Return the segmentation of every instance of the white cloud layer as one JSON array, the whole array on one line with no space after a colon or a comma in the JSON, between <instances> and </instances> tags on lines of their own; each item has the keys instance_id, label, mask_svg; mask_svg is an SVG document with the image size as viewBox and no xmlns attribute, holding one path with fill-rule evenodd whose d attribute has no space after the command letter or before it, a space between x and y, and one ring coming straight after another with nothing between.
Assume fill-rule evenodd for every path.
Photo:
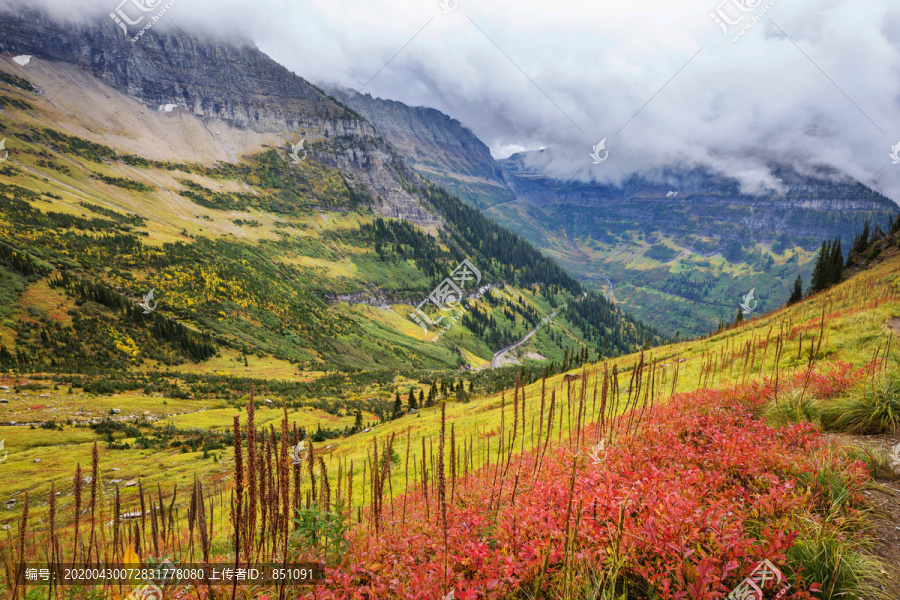
<instances>
[{"instance_id":1,"label":"white cloud layer","mask_svg":"<svg viewBox=\"0 0 900 600\"><path fill-rule=\"evenodd\" d=\"M317 83L332 83L412 104L435 107L462 121L490 146L496 157L520 148L552 148L541 155L547 169L560 176L616 180L624 173L651 173L668 166L707 165L740 178L749 188L772 181L765 165L772 162L832 166L900 201L900 166L887 155L900 139L900 6L895 0L724 0L553 0L443 0L454 9L444 14L439 0L179 0L167 15L184 30L211 30L223 36L252 38L262 50L298 74ZM52 7L66 17L107 16L121 0L88 0L75 6L70 1L32 0L27 4ZM604 137L610 160L594 166L588 152ZM718 11L719 18L737 23L725 34L709 15ZM731 39L749 25L737 42Z\"/></svg>"}]
</instances>

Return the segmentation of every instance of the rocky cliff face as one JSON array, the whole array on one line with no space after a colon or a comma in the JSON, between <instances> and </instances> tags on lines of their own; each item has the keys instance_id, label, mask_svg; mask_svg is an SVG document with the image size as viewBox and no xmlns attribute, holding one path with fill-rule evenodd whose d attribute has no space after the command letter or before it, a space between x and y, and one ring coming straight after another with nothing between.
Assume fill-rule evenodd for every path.
<instances>
[{"instance_id":1,"label":"rocky cliff face","mask_svg":"<svg viewBox=\"0 0 900 600\"><path fill-rule=\"evenodd\" d=\"M169 104L177 105L197 115L229 120L239 127L248 126L273 130L291 129L328 123L341 133L362 133L368 126L301 78L284 69L248 42L225 44L215 40L201 40L176 31L163 33L152 29L135 44L109 18L83 23L58 22L38 11L20 6L13 6L0 18L0 52L33 55L44 59L73 63L115 88L141 100L154 109Z\"/></svg>"},{"instance_id":2,"label":"rocky cliff face","mask_svg":"<svg viewBox=\"0 0 900 600\"><path fill-rule=\"evenodd\" d=\"M788 166L775 166L772 170L782 184L779 190L764 190L751 194L743 192L738 180L702 169L669 171L661 177L665 183L635 175L618 186L582 182L554 180L528 170L521 154L501 162L507 175L507 183L520 201L539 208L555 222L562 224L563 214L578 213L582 216L582 226L595 219L593 226L620 230L622 224L631 222L634 228L652 227L664 234L682 235L687 234L717 238L746 237L752 233L756 242L765 243L785 236L798 245L814 250L824 238L842 237L847 243L868 218L881 223L898 210L897 206L889 199L845 176L830 171L804 176Z\"/></svg>"},{"instance_id":3,"label":"rocky cliff face","mask_svg":"<svg viewBox=\"0 0 900 600\"><path fill-rule=\"evenodd\" d=\"M342 170L354 184L363 187L382 216L407 219L425 226L437 226L441 220L403 189L401 179L412 174L397 151L384 140L370 123L300 77L285 69L250 43L197 38L178 31L151 29L134 44L110 18L84 23L59 22L38 11L22 6L13 6L0 16L0 52L17 55L28 54L47 60L74 64L112 87L143 102L151 110L184 110L200 118L225 121L236 129L247 128L284 135L286 145L302 137L312 144L307 148L317 161Z\"/></svg>"},{"instance_id":4,"label":"rocky cliff face","mask_svg":"<svg viewBox=\"0 0 900 600\"><path fill-rule=\"evenodd\" d=\"M458 121L435 109L424 107L411 107L400 102L375 98L368 94L359 94L353 91L332 90L336 97L375 125L380 132L400 151L413 169L433 182L448 188L461 197L480 207L507 201L513 198L505 184L503 170L492 156L488 147L471 131Z\"/></svg>"}]
</instances>

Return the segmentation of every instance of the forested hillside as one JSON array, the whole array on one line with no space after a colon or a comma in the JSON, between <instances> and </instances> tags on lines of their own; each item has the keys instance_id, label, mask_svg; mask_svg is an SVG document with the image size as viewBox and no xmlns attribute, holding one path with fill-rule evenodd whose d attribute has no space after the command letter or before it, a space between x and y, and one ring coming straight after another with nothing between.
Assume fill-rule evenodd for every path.
<instances>
[{"instance_id":1,"label":"forested hillside","mask_svg":"<svg viewBox=\"0 0 900 600\"><path fill-rule=\"evenodd\" d=\"M189 368L191 364L230 373L249 367L247 358L289 365L298 377L306 371L374 369L449 369L484 366L495 352L521 338L556 308L581 296L581 285L531 245L411 172L383 138L329 133L329 125L306 146L301 160L290 146L263 143L231 161L162 160L113 145L114 134L87 130L78 119L77 105L87 99L63 93L53 104L47 102L45 77L63 67L36 59L26 69L4 62L10 73L0 85L8 100L0 113L0 127L11 155L0 168L0 292L6 301L0 313L0 368L7 370L80 372L110 370ZM542 360L556 360L587 347L594 353L615 354L660 341L659 335L610 307L590 323L553 320L544 327L555 336L534 341ZM478 270L460 298L452 297L455 319L446 331L414 322L414 310L466 260ZM190 114L145 117L162 125L158 132L143 134L148 147L158 147L168 137L183 135ZM133 106L134 100L107 89L100 116ZM421 312L436 324L445 313L427 303ZM148 313L138 306L152 289L154 308ZM610 328L602 339L585 331L605 324ZM30 83L28 69L43 85Z\"/></svg>"}]
</instances>

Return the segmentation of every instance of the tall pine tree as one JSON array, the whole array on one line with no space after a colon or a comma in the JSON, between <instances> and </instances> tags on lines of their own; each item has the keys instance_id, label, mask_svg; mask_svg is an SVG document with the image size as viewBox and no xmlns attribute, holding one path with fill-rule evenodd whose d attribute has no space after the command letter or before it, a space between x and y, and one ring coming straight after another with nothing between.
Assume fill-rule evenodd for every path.
<instances>
[{"instance_id":1,"label":"tall pine tree","mask_svg":"<svg viewBox=\"0 0 900 600\"><path fill-rule=\"evenodd\" d=\"M402 416L402 402L399 390L396 393L396 395L393 407L392 416L393 419L396 419Z\"/></svg>"},{"instance_id":2,"label":"tall pine tree","mask_svg":"<svg viewBox=\"0 0 900 600\"><path fill-rule=\"evenodd\" d=\"M824 240L815 262L811 277L810 292L816 293L826 289L828 279L827 272L829 261L829 251Z\"/></svg>"},{"instance_id":3,"label":"tall pine tree","mask_svg":"<svg viewBox=\"0 0 900 600\"><path fill-rule=\"evenodd\" d=\"M861 254L868 248L869 242L869 225L868 220L866 220L862 233L854 239L851 255L859 256Z\"/></svg>"},{"instance_id":4,"label":"tall pine tree","mask_svg":"<svg viewBox=\"0 0 900 600\"><path fill-rule=\"evenodd\" d=\"M802 276L798 275L797 279L795 280L793 288L787 304L792 305L802 300L803 295L802 288Z\"/></svg>"},{"instance_id":5,"label":"tall pine tree","mask_svg":"<svg viewBox=\"0 0 900 600\"><path fill-rule=\"evenodd\" d=\"M841 247L841 243L839 238L835 238L832 247L832 254L830 258L829 278L829 285L835 285L841 282L843 274L844 259Z\"/></svg>"}]
</instances>

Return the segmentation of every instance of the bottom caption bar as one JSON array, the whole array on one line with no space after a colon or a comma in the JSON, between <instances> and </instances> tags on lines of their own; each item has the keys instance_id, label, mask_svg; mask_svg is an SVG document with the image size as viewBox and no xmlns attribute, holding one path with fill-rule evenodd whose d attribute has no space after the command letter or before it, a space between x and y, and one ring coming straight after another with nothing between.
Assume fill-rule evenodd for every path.
<instances>
[{"instance_id":1,"label":"bottom caption bar","mask_svg":"<svg viewBox=\"0 0 900 600\"><path fill-rule=\"evenodd\" d=\"M76 565L18 564L17 580L29 586L65 586L144 585L157 587L191 585L219 585L227 583L282 584L296 585L315 584L324 578L324 563L299 563L277 564L273 563L231 564L179 564L165 562L155 565L101 564L92 566Z\"/></svg>"}]
</instances>

